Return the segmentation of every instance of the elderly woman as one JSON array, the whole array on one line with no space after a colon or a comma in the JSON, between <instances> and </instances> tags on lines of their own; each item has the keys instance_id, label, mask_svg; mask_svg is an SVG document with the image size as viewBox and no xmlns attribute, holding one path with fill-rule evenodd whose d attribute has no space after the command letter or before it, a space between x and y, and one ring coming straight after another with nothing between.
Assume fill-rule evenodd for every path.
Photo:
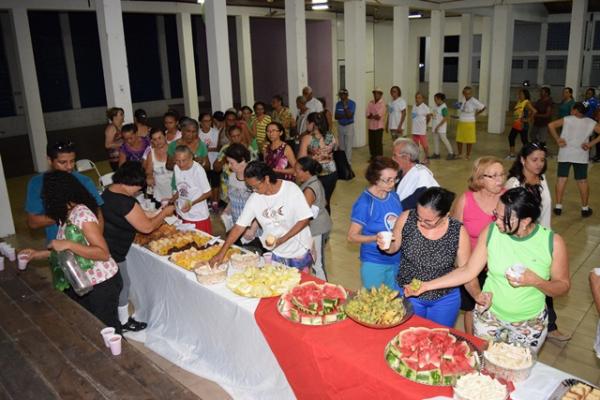
<instances>
[{"instance_id":1,"label":"elderly woman","mask_svg":"<svg viewBox=\"0 0 600 400\"><path fill-rule=\"evenodd\" d=\"M93 262L90 268L85 272L95 287L92 291L82 296L78 296L72 289L67 290L67 294L99 319L106 325L113 327L120 333L121 329L117 314L117 308L119 296L123 283L118 265L109 253L109 247L102 235L102 228L98 222L99 208L95 200L85 187L80 183L74 175L63 171L54 171L44 174L42 195L45 211L45 215L51 218L59 224L58 235L49 244L49 249L59 252L68 250L77 255ZM19 253L28 255L30 259L47 259L50 255L50 250L25 249ZM73 230L72 225L82 236L84 241L76 242L68 239L66 231L70 224L69 231ZM53 270L59 269L58 265L53 265Z\"/></svg>"},{"instance_id":2,"label":"elderly woman","mask_svg":"<svg viewBox=\"0 0 600 400\"><path fill-rule=\"evenodd\" d=\"M117 107L111 107L106 112L106 116L108 120L108 123L105 129L105 148L107 152L109 163L114 172L119 167L119 150L122 144L121 130L124 120L124 109Z\"/></svg>"},{"instance_id":3,"label":"elderly woman","mask_svg":"<svg viewBox=\"0 0 600 400\"><path fill-rule=\"evenodd\" d=\"M308 272L313 262L311 252L313 243L309 227L310 220L313 214L301 191L295 183L278 179L274 171L263 162L253 161L248 164L244 172L245 183L254 192L247 201L242 213L229 233L223 246L217 255L211 260L211 264L217 264L221 262L230 246L237 240L251 223L256 219L263 231L260 239L264 247L272 251L274 261Z\"/></svg>"},{"instance_id":4,"label":"elderly woman","mask_svg":"<svg viewBox=\"0 0 600 400\"><path fill-rule=\"evenodd\" d=\"M494 219L493 212L504 189L505 174L503 165L500 159L490 156L485 156L477 159L474 163L472 173L468 181L469 189L459 197L452 210L451 215L463 224L469 236L471 249L475 248L480 234ZM473 310L475 306L475 302L465 287L461 285L461 310L465 311L464 316L464 331L473 335ZM485 269L469 285L473 285L474 292L484 284L486 276Z\"/></svg>"},{"instance_id":5,"label":"elderly woman","mask_svg":"<svg viewBox=\"0 0 600 400\"><path fill-rule=\"evenodd\" d=\"M121 130L121 134L123 142L119 150L119 166L123 165L127 161L135 161L142 162L147 150L150 145L150 141L148 137L144 136L139 136L137 133L137 128L135 124L124 124Z\"/></svg>"},{"instance_id":6,"label":"elderly woman","mask_svg":"<svg viewBox=\"0 0 600 400\"><path fill-rule=\"evenodd\" d=\"M183 145L188 147L192 153L193 157L193 160L200 164L204 169L210 169L210 165L208 157L208 149L205 144L199 138L199 126L197 121L191 118L186 117L182 117L179 122L179 126L183 137L169 144L167 152L169 157L166 168L173 169L175 163L174 159L176 147Z\"/></svg>"},{"instance_id":7,"label":"elderly woman","mask_svg":"<svg viewBox=\"0 0 600 400\"><path fill-rule=\"evenodd\" d=\"M153 196L156 201L161 202L168 200L172 197L171 183L173 172L167 169L166 165L168 157L167 152L167 144L165 132L159 130L155 130L150 135L151 143L151 147L145 156L145 161L144 165L147 178L146 182L148 187L152 187Z\"/></svg>"},{"instance_id":8,"label":"elderly woman","mask_svg":"<svg viewBox=\"0 0 600 400\"><path fill-rule=\"evenodd\" d=\"M560 296L566 294L570 287L568 257L565 243L559 235L543 227L536 222L540 215L539 197L522 187L507 190L501 197L494 212L496 223L490 224L481 234L469 262L450 273L437 279L424 281L416 292L405 286L405 294L410 296L455 286L469 282L479 274L487 264L488 276L482 292L469 292L481 307L476 307L474 314L474 333L481 338L514 341L529 346L535 353L540 349L545 340L547 332L547 313L544 296Z\"/></svg>"},{"instance_id":9,"label":"elderly woman","mask_svg":"<svg viewBox=\"0 0 600 400\"><path fill-rule=\"evenodd\" d=\"M470 257L470 248L468 234L460 222L448 215L454 198L454 193L440 187L433 187L426 190L419 198L416 209L404 212L398 219L394 227L392 243L386 251L392 253L403 251L397 279L400 286L407 285L414 280L428 281L451 273L457 265L464 265ZM460 303L460 293L457 287L432 291L410 299L416 314L445 326L453 327L459 311ZM380 234L376 240L379 248L383 248L385 242Z\"/></svg>"},{"instance_id":10,"label":"elderly woman","mask_svg":"<svg viewBox=\"0 0 600 400\"><path fill-rule=\"evenodd\" d=\"M379 287L382 283L390 287L396 287L396 277L401 256L400 252L387 253L378 249L376 243L378 232L392 232L398 217L403 211L399 198L394 189L398 168L398 164L390 158L380 156L373 159L366 170L365 177L369 185L362 193L353 205L350 226L347 236L348 242L360 244L360 271L362 286L367 288Z\"/></svg>"},{"instance_id":11,"label":"elderly woman","mask_svg":"<svg viewBox=\"0 0 600 400\"><path fill-rule=\"evenodd\" d=\"M173 214L174 210L173 206L164 207L158 214L151 218L145 214L135 197L144 188L146 181L146 175L140 163L133 161L127 161L113 174L113 183L101 194L104 202L102 209L105 221L103 233L112 257L118 263L123 279L123 287L119 296L118 311L119 319L124 330L137 331L144 329L147 325L129 316L129 293L130 281L127 271L126 256L133 242L136 232L149 233L159 227L163 222L164 218Z\"/></svg>"}]
</instances>

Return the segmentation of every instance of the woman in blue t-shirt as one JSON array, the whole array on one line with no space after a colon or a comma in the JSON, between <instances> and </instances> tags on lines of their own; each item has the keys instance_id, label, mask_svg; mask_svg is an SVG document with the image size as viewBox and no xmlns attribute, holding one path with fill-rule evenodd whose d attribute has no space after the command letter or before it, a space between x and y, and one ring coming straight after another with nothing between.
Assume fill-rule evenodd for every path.
<instances>
[{"instance_id":1,"label":"woman in blue t-shirt","mask_svg":"<svg viewBox=\"0 0 600 400\"><path fill-rule=\"evenodd\" d=\"M387 157L378 156L371 161L364 175L370 185L362 193L352 207L351 223L348 233L348 241L355 243L360 243L361 277L362 285L366 288L379 287L382 283L392 288L397 288L396 277L401 256L400 252L388 254L378 248L376 242L378 232L392 232L397 218L403 211L400 200L394 188L399 166L395 161Z\"/></svg>"}]
</instances>

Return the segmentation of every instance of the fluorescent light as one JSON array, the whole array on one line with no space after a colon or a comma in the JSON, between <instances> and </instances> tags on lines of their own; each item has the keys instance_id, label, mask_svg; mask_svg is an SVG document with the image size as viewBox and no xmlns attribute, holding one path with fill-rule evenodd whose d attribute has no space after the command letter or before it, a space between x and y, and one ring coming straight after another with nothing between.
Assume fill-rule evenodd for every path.
<instances>
[{"instance_id":1,"label":"fluorescent light","mask_svg":"<svg viewBox=\"0 0 600 400\"><path fill-rule=\"evenodd\" d=\"M327 10L329 9L329 5L327 4L316 4L311 6L312 10Z\"/></svg>"},{"instance_id":2,"label":"fluorescent light","mask_svg":"<svg viewBox=\"0 0 600 400\"><path fill-rule=\"evenodd\" d=\"M312 4L324 4L328 2L328 0L312 0Z\"/></svg>"},{"instance_id":3,"label":"fluorescent light","mask_svg":"<svg viewBox=\"0 0 600 400\"><path fill-rule=\"evenodd\" d=\"M201 5L203 5L205 1L206 0L197 0L197 3Z\"/></svg>"},{"instance_id":4,"label":"fluorescent light","mask_svg":"<svg viewBox=\"0 0 600 400\"><path fill-rule=\"evenodd\" d=\"M419 14L409 14L408 18L411 19L413 19L422 18L422 14L418 13Z\"/></svg>"}]
</instances>

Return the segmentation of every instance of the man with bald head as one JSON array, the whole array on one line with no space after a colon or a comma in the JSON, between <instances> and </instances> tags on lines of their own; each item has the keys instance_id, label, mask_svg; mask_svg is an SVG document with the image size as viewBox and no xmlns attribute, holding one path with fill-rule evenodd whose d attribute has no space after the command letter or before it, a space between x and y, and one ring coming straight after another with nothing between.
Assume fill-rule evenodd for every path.
<instances>
[{"instance_id":1,"label":"man with bald head","mask_svg":"<svg viewBox=\"0 0 600 400\"><path fill-rule=\"evenodd\" d=\"M322 104L317 98L313 97L313 91L311 87L307 86L303 88L302 93L303 96L306 100L306 106L309 110L308 114L309 114L313 112L322 112L323 110L323 106Z\"/></svg>"}]
</instances>

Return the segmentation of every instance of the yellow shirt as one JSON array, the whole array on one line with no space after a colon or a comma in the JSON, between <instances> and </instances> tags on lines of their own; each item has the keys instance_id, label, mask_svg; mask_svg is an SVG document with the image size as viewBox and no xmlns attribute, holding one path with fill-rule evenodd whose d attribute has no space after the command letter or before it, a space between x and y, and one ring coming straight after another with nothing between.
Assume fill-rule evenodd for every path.
<instances>
[{"instance_id":1,"label":"yellow shirt","mask_svg":"<svg viewBox=\"0 0 600 400\"><path fill-rule=\"evenodd\" d=\"M266 129L267 125L271 123L271 117L267 115L265 115L263 119L259 121L258 119L255 120L256 128L256 137L258 145L259 150L262 150L264 144L266 139Z\"/></svg>"},{"instance_id":2,"label":"yellow shirt","mask_svg":"<svg viewBox=\"0 0 600 400\"><path fill-rule=\"evenodd\" d=\"M526 99L525 100L517 102L514 108L513 113L514 120L520 120L522 117L523 119L524 111L528 106L530 103L530 101Z\"/></svg>"}]
</instances>

